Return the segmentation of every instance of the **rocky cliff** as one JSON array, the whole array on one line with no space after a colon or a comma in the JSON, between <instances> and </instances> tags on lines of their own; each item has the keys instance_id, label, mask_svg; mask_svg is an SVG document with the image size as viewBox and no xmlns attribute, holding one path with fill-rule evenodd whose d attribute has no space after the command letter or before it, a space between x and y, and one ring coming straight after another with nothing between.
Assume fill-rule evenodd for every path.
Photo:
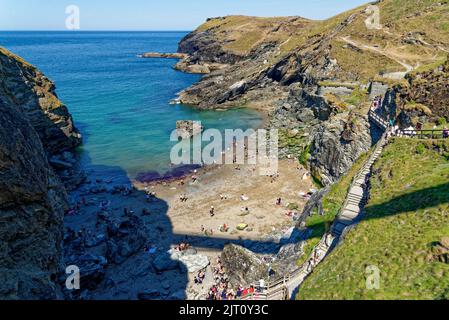
<instances>
[{"instance_id":1,"label":"rocky cliff","mask_svg":"<svg viewBox=\"0 0 449 320\"><path fill-rule=\"evenodd\" d=\"M68 205L64 187L47 160L49 156L72 148L81 142L80 136L73 125L71 117L66 108L56 97L53 83L35 68L16 56L1 48L0 53L0 237L0 299L55 299L61 297L59 286L55 282L61 269L63 229L63 217Z\"/></svg>"},{"instance_id":2,"label":"rocky cliff","mask_svg":"<svg viewBox=\"0 0 449 320\"><path fill-rule=\"evenodd\" d=\"M48 164L46 153L38 134L24 114L14 106L6 105L0 101L0 235L1 242L0 259L0 299L49 299L58 297L58 289L54 282L60 269L61 247L64 211L67 205L65 192L58 179Z\"/></svg>"},{"instance_id":3,"label":"rocky cliff","mask_svg":"<svg viewBox=\"0 0 449 320\"><path fill-rule=\"evenodd\" d=\"M397 86L393 89L396 93L395 101L392 103L400 114L404 126L415 125L419 121L423 123L430 120L438 122L439 119L445 119L445 121L449 121L449 67L449 60L446 61L440 65L425 71L413 73L407 76L407 82L405 85Z\"/></svg>"},{"instance_id":4,"label":"rocky cliff","mask_svg":"<svg viewBox=\"0 0 449 320\"><path fill-rule=\"evenodd\" d=\"M6 104L12 105L21 110L39 135L45 150L50 154L57 154L73 148L81 143L81 135L73 124L73 120L66 107L57 97L54 84L37 69L19 57L0 47L0 99Z\"/></svg>"}]
</instances>

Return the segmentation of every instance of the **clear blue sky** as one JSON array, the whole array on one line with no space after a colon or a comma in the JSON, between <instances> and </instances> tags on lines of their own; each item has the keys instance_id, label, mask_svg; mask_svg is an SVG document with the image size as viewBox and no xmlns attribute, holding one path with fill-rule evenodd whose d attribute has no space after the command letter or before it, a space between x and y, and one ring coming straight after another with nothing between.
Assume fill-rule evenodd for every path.
<instances>
[{"instance_id":1,"label":"clear blue sky","mask_svg":"<svg viewBox=\"0 0 449 320\"><path fill-rule=\"evenodd\" d=\"M368 0L215 0L129 0L123 1L113 0L0 0L0 30L65 30L65 9L67 5L79 5L81 16L81 30L191 30L203 22L206 18L234 14L238 14L258 16L288 16L297 15L313 19L323 19L368 2Z\"/></svg>"}]
</instances>

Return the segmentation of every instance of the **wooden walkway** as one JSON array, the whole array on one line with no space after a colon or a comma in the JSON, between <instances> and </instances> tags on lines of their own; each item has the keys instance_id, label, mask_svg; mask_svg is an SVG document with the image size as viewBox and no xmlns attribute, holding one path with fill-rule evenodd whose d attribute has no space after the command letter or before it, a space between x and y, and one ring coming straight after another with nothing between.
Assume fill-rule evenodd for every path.
<instances>
[{"instance_id":1,"label":"wooden walkway","mask_svg":"<svg viewBox=\"0 0 449 320\"><path fill-rule=\"evenodd\" d=\"M398 136L402 136L420 139L445 139L449 138L449 131L445 130L399 130L396 135Z\"/></svg>"}]
</instances>

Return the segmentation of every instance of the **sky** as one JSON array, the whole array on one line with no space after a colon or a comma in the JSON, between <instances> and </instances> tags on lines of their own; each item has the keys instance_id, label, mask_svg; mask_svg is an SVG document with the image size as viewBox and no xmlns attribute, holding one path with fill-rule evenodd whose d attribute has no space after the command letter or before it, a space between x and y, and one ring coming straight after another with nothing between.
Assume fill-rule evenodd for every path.
<instances>
[{"instance_id":1,"label":"sky","mask_svg":"<svg viewBox=\"0 0 449 320\"><path fill-rule=\"evenodd\" d=\"M130 0L124 1L112 0L0 0L0 30L66 30L66 21L70 13L66 14L67 6L74 5L79 8L79 26L81 31L96 30L139 30L143 31L152 30L192 30L202 23L209 17L214 17L235 14L258 16L301 16L312 19L325 19L347 10L368 2L368 0Z\"/></svg>"}]
</instances>

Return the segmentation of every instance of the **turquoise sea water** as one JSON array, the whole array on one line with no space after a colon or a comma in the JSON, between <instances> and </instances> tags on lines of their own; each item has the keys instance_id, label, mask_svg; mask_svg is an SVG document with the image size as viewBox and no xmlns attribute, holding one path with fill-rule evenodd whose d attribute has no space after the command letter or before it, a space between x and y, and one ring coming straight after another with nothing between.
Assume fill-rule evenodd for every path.
<instances>
[{"instance_id":1,"label":"turquoise sea water","mask_svg":"<svg viewBox=\"0 0 449 320\"><path fill-rule=\"evenodd\" d=\"M58 97L67 105L84 137L84 145L80 149L84 165L91 170L101 170L114 172L109 168L120 168L133 178L139 173L155 170L162 173L169 169L169 157L172 144L169 140L170 134L174 128L177 120L200 120L206 128L226 129L258 127L261 123L261 118L256 112L245 109L225 111L198 111L184 105L170 105L169 101L175 97L177 93L200 79L199 75L186 74L172 69L177 60L159 59L141 59L137 55L148 51L165 52L175 52L179 41L187 32L0 32L0 45L19 55L37 67L56 83Z\"/></svg>"}]
</instances>

